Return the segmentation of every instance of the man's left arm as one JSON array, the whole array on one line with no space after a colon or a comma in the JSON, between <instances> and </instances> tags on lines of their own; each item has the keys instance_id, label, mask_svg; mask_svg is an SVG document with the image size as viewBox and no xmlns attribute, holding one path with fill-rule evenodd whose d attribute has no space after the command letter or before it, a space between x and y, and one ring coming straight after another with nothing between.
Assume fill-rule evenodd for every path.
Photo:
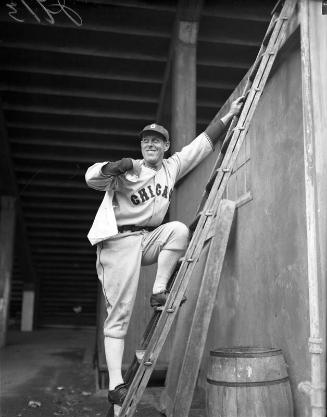
<instances>
[{"instance_id":1,"label":"man's left arm","mask_svg":"<svg viewBox=\"0 0 327 417\"><path fill-rule=\"evenodd\" d=\"M181 151L177 152L167 160L171 163L176 166L177 170L176 180L178 180L189 172L211 153L218 142L219 138L226 129L229 122L232 118L240 112L242 105L243 97L239 97L238 99L232 102L230 109L227 114L220 119L216 116L208 126L205 131L198 136L190 143L182 148Z\"/></svg>"},{"instance_id":2,"label":"man's left arm","mask_svg":"<svg viewBox=\"0 0 327 417\"><path fill-rule=\"evenodd\" d=\"M227 114L220 119L217 114L205 130L205 132L211 140L213 147L218 143L220 137L233 117L238 115L240 112L243 104L244 96L241 96L232 102L229 110Z\"/></svg>"}]
</instances>

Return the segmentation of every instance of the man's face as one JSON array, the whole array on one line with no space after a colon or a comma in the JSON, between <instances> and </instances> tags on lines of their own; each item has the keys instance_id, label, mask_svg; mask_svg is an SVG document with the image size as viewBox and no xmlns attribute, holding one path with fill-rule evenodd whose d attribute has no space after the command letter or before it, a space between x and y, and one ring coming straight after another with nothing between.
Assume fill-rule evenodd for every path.
<instances>
[{"instance_id":1,"label":"man's face","mask_svg":"<svg viewBox=\"0 0 327 417\"><path fill-rule=\"evenodd\" d=\"M169 142L165 141L160 135L154 133L145 133L142 138L141 143L141 149L143 157L146 162L149 166L156 167L160 167L165 153L169 148Z\"/></svg>"}]
</instances>

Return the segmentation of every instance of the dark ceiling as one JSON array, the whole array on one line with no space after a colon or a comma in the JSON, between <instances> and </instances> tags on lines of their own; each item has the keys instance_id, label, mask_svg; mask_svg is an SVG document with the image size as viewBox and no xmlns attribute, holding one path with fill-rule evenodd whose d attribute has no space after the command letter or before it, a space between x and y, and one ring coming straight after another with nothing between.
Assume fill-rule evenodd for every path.
<instances>
[{"instance_id":1,"label":"dark ceiling","mask_svg":"<svg viewBox=\"0 0 327 417\"><path fill-rule=\"evenodd\" d=\"M144 125L163 117L169 110L166 91L169 87L169 69L177 5L174 1L134 1L120 0L66 1L66 5L78 13L83 22L79 27L63 12L53 15L54 23L46 22L49 17L36 1L25 1L30 10L17 0L17 15L6 4L1 5L0 46L1 95L3 116L2 139L9 144L6 156L10 166L3 166L2 193L16 193L21 209L17 233L18 242L26 230L26 246L21 249L31 253L31 259L38 284L38 325L95 324L97 285L95 271L95 253L85 238L102 195L85 187L84 176L86 168L95 161L114 160L125 156L140 157L137 135ZM206 2L201 12L197 64L197 132L205 128L249 68L254 59L270 18L273 2L240 1ZM20 246L16 245L15 270L11 314L13 319L20 314L20 297L23 281L31 280L20 261ZM8 187L6 176L18 185Z\"/></svg>"}]
</instances>

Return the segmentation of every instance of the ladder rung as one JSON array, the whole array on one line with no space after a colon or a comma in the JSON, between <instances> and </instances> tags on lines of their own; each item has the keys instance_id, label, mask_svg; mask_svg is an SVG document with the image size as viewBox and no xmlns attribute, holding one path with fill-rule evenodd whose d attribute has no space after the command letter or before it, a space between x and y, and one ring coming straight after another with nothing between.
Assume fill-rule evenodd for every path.
<instances>
[{"instance_id":1,"label":"ladder rung","mask_svg":"<svg viewBox=\"0 0 327 417\"><path fill-rule=\"evenodd\" d=\"M143 361L146 350L139 349L135 351L135 355L139 364L140 363ZM153 363L150 359L144 362L144 366L148 367L153 365Z\"/></svg>"},{"instance_id":2,"label":"ladder rung","mask_svg":"<svg viewBox=\"0 0 327 417\"><path fill-rule=\"evenodd\" d=\"M206 186L205 187L206 192L208 193L210 192L216 178L218 173L221 172L226 173L232 171L228 168L219 168L215 170L212 176L209 180ZM240 128L240 130L243 130L245 128Z\"/></svg>"},{"instance_id":3,"label":"ladder rung","mask_svg":"<svg viewBox=\"0 0 327 417\"><path fill-rule=\"evenodd\" d=\"M165 307L166 306L158 306L153 308L155 309L153 310L158 311L163 311ZM171 307L167 309L166 312L170 314L175 312L175 307Z\"/></svg>"},{"instance_id":4,"label":"ladder rung","mask_svg":"<svg viewBox=\"0 0 327 417\"><path fill-rule=\"evenodd\" d=\"M185 259L185 262L191 263L195 261L194 260L193 258L187 258L189 259Z\"/></svg>"},{"instance_id":5,"label":"ladder rung","mask_svg":"<svg viewBox=\"0 0 327 417\"><path fill-rule=\"evenodd\" d=\"M209 210L204 213L205 212L201 211L199 212L191 224L190 224L189 228L192 232L195 229L198 222L202 214L203 214L207 217L209 217L213 216L214 213L211 211ZM195 261L191 258L187 259L183 259L187 262L190 262L188 263Z\"/></svg>"}]
</instances>

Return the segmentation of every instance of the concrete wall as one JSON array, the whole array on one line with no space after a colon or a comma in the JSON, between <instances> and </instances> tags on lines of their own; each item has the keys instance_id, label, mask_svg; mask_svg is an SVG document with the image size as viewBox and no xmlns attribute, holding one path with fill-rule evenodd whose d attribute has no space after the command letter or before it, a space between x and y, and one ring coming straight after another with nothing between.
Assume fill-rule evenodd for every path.
<instances>
[{"instance_id":1,"label":"concrete wall","mask_svg":"<svg viewBox=\"0 0 327 417\"><path fill-rule=\"evenodd\" d=\"M308 415L309 400L297 392L297 384L301 381L310 379L310 365L307 346L308 332L308 306L305 211L302 112L300 47L298 33L289 42L278 62L262 96L237 164L240 168L231 180L228 191L229 198L238 198L250 191L254 199L238 209L225 263L215 310L209 332L205 357L210 349L221 346L248 345L276 346L282 348L288 365L295 402L296 417ZM202 192L202 185L207 181L216 153L196 170L179 186L174 204L174 216L187 223L191 221ZM200 385L205 388L205 359L200 374Z\"/></svg>"}]
</instances>

